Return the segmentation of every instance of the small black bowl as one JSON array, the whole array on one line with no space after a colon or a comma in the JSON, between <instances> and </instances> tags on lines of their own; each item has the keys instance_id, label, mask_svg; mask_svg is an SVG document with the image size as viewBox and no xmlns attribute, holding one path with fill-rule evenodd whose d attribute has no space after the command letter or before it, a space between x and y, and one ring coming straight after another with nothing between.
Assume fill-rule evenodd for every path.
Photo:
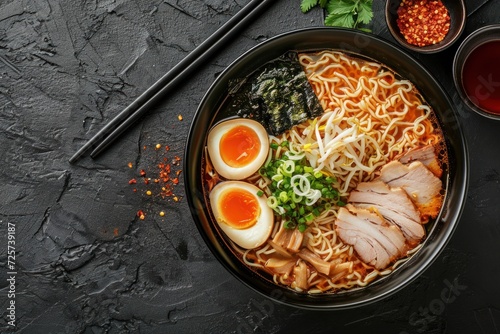
<instances>
[{"instance_id":1,"label":"small black bowl","mask_svg":"<svg viewBox=\"0 0 500 334\"><path fill-rule=\"evenodd\" d=\"M441 51L452 45L460 36L464 30L466 19L466 9L464 0L442 0L442 2L448 10L451 19L449 32L441 42L431 45L421 47L408 43L401 33L397 23L398 16L397 11L402 0L389 0L386 2L385 13L386 22L390 32L394 38L399 44L408 49L416 52L429 54Z\"/></svg>"},{"instance_id":2,"label":"small black bowl","mask_svg":"<svg viewBox=\"0 0 500 334\"><path fill-rule=\"evenodd\" d=\"M457 50L453 63L453 77L456 88L463 102L471 109L477 113L485 117L496 120L500 120L500 114L491 112L480 107L471 100L465 91L463 83L463 72L465 63L471 53L478 47L490 41L500 41L500 24L495 24L493 25L485 26L475 31L465 38ZM491 88L485 87L485 92L488 93L488 89L493 89ZM495 63L490 66L499 66Z\"/></svg>"}]
</instances>

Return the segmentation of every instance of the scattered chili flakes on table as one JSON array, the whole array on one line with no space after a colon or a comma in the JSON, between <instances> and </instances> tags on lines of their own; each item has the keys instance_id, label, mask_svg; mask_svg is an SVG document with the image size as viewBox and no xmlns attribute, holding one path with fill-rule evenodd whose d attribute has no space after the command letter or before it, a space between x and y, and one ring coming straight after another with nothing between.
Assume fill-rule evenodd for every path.
<instances>
[{"instance_id":1,"label":"scattered chili flakes on table","mask_svg":"<svg viewBox=\"0 0 500 334\"><path fill-rule=\"evenodd\" d=\"M422 0L402 0L397 12L398 16L397 20L397 24L402 34L408 43L422 47L423 46L432 45L441 42L449 32L451 20L447 9L440 0L436 1Z\"/></svg>"},{"instance_id":2,"label":"scattered chili flakes on table","mask_svg":"<svg viewBox=\"0 0 500 334\"><path fill-rule=\"evenodd\" d=\"M139 218L139 219L144 220L145 218L145 214L142 210L138 210L137 215Z\"/></svg>"},{"instance_id":3,"label":"scattered chili flakes on table","mask_svg":"<svg viewBox=\"0 0 500 334\"><path fill-rule=\"evenodd\" d=\"M160 162L158 162L158 154L156 154L152 157L155 161L156 171L149 168L139 170L139 176L143 181L142 192L148 197L154 197L169 198L175 202L179 201L180 197L174 194L174 188L179 182L179 176L182 172L182 169L177 169L181 164L181 158L177 156L171 157L166 156L162 157ZM143 210L138 210L137 216L140 220L144 220L146 216L146 212ZM131 185L136 185L138 182L136 176L127 182ZM156 152L160 152L157 150L162 147L161 143L154 146ZM167 152L171 149L167 144L163 152ZM159 212L160 217L165 217L165 212L163 211ZM146 150L147 146L145 144L142 149ZM137 188L133 188L133 192L137 192ZM133 163L129 163L128 166L131 167ZM149 184L152 179L153 183ZM152 178L149 176L155 176Z\"/></svg>"}]
</instances>

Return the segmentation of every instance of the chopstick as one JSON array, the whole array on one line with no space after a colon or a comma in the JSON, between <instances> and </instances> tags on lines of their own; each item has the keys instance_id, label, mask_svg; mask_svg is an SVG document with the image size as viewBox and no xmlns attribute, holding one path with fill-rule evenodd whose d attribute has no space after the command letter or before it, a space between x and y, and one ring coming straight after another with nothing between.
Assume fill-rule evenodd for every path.
<instances>
[{"instance_id":1,"label":"chopstick","mask_svg":"<svg viewBox=\"0 0 500 334\"><path fill-rule=\"evenodd\" d=\"M275 0L251 0L250 2L182 60L150 87L128 106L124 109L83 145L68 161L73 164L89 150L95 147L90 156L94 158L103 151L123 133L128 128L140 118L156 104L175 88L179 87L182 81L186 81L191 73L204 62L208 61L210 57L226 43L232 39L248 24L255 20L270 4L275 2Z\"/></svg>"}]
</instances>

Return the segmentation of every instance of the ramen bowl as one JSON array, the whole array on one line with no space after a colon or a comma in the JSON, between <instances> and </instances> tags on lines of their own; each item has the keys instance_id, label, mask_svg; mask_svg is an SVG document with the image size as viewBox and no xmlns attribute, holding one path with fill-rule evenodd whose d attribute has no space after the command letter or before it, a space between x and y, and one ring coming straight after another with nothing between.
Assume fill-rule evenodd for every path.
<instances>
[{"instance_id":1,"label":"ramen bowl","mask_svg":"<svg viewBox=\"0 0 500 334\"><path fill-rule=\"evenodd\" d=\"M485 117L496 120L500 120L500 108L498 107L500 102L500 70L496 63L500 56L500 25L496 24L483 27L473 32L468 36L464 40L460 45L455 55L453 63L453 77L456 88L463 102L472 110L478 114Z\"/></svg>"},{"instance_id":2,"label":"ramen bowl","mask_svg":"<svg viewBox=\"0 0 500 334\"><path fill-rule=\"evenodd\" d=\"M403 50L375 36L346 29L325 27L299 30L283 34L265 41L242 55L226 68L212 85L202 100L194 117L187 140L184 163L186 195L195 224L208 247L216 258L227 270L244 284L255 291L277 302L305 309L324 310L342 309L356 307L374 302L395 293L410 283L429 267L441 252L452 235L459 220L465 200L468 176L468 155L464 138L451 101L442 88L427 70ZM247 266L238 255L212 219L211 209L204 186L203 159L209 131L221 117L222 107L227 99L229 89L237 81L248 76L259 67L290 51L317 51L320 50L338 50L377 61L392 69L396 69L401 76L412 81L429 105L433 107L445 135L448 152L448 173L444 183L445 193L444 202L440 213L419 250L411 258L388 275L369 284L365 287L331 293L310 294L297 292L288 287L276 284L271 279Z\"/></svg>"},{"instance_id":3,"label":"ramen bowl","mask_svg":"<svg viewBox=\"0 0 500 334\"><path fill-rule=\"evenodd\" d=\"M442 0L443 5L447 8L450 18L450 28L443 40L435 44L423 46L419 46L408 43L407 41L401 32L397 24L398 15L397 11L402 1L400 0L388 0L386 2L385 13L386 23L389 30L394 39L402 46L407 49L416 52L429 54L439 52L451 46L460 36L464 30L466 19L466 9L464 0Z\"/></svg>"}]
</instances>

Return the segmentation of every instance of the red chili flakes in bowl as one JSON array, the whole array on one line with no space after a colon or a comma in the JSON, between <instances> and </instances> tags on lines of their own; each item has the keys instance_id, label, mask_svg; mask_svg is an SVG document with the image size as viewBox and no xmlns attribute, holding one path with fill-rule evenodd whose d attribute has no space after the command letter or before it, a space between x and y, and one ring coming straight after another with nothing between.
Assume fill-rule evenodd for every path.
<instances>
[{"instance_id":1,"label":"red chili flakes in bowl","mask_svg":"<svg viewBox=\"0 0 500 334\"><path fill-rule=\"evenodd\" d=\"M440 0L436 1L422 0L402 0L397 12L398 15L397 24L402 34L408 43L419 46L423 46L432 45L438 43L444 39L450 28L450 17L447 9Z\"/></svg>"}]
</instances>

